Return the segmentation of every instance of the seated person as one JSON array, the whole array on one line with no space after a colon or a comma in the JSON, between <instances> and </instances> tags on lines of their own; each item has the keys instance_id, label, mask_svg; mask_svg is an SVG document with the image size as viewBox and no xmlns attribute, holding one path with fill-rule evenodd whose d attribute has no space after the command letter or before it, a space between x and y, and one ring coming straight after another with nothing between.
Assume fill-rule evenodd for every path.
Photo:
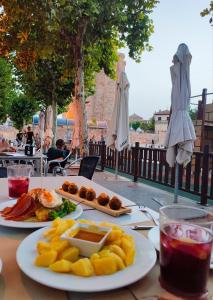
<instances>
[{"instance_id":1,"label":"seated person","mask_svg":"<svg viewBox=\"0 0 213 300\"><path fill-rule=\"evenodd\" d=\"M33 131L32 131L30 126L27 127L27 132L25 133L26 139L26 144L32 145L34 140L34 135Z\"/></svg>"},{"instance_id":2,"label":"seated person","mask_svg":"<svg viewBox=\"0 0 213 300\"><path fill-rule=\"evenodd\" d=\"M65 143L63 139L58 139L56 142L56 148L52 147L48 149L47 155L47 159L48 161L55 160L64 160L67 155L69 154L69 150L66 149L66 147ZM51 163L50 166L50 171L56 166L58 166L58 164L56 163ZM61 163L62 168L63 167L65 166L66 162Z\"/></svg>"},{"instance_id":3,"label":"seated person","mask_svg":"<svg viewBox=\"0 0 213 300\"><path fill-rule=\"evenodd\" d=\"M20 146L22 142L23 137L23 133L20 131L19 131L16 136L17 145Z\"/></svg>"},{"instance_id":4,"label":"seated person","mask_svg":"<svg viewBox=\"0 0 213 300\"><path fill-rule=\"evenodd\" d=\"M6 139L2 139L1 141L0 139L0 153L3 152L14 152L16 151L15 148L11 147L5 140Z\"/></svg>"}]
</instances>

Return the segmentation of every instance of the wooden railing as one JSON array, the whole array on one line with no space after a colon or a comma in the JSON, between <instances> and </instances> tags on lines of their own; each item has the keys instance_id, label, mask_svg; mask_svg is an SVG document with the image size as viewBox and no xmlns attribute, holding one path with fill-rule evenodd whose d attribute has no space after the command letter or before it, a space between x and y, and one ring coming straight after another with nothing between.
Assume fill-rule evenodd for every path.
<instances>
[{"instance_id":1,"label":"wooden railing","mask_svg":"<svg viewBox=\"0 0 213 300\"><path fill-rule=\"evenodd\" d=\"M133 176L133 180L137 181L139 177L161 184L171 187L174 187L175 179L175 167L171 169L166 161L166 149L161 149L140 147L138 142L130 149L126 149L118 153L118 171ZM209 199L213 199L213 153L209 153L208 146L206 146L203 152L195 152L193 153L191 162L184 169L183 165L179 167L179 189L196 195L200 196L200 202L202 205L206 205ZM105 142L97 142L95 143L89 142L89 149L90 155L98 155L101 157L100 162L101 170L104 170L105 166L107 168L115 169L116 163L116 151L106 147Z\"/></svg>"}]
</instances>

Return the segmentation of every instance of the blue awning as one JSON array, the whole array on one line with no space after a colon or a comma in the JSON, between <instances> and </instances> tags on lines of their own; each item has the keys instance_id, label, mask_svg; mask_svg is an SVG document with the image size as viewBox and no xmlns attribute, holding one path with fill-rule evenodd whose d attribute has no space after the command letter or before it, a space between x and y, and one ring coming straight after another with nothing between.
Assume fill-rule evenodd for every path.
<instances>
[{"instance_id":1,"label":"blue awning","mask_svg":"<svg viewBox=\"0 0 213 300\"><path fill-rule=\"evenodd\" d=\"M64 118L57 118L57 126L67 126L74 125L74 121L73 120L69 120ZM39 117L38 115L34 115L33 118L33 125L38 125L39 123Z\"/></svg>"}]
</instances>

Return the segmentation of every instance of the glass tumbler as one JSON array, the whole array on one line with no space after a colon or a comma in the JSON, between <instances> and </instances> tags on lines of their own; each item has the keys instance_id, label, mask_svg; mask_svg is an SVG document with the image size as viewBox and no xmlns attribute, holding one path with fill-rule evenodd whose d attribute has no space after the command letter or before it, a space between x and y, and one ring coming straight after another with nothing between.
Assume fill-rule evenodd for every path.
<instances>
[{"instance_id":1,"label":"glass tumbler","mask_svg":"<svg viewBox=\"0 0 213 300\"><path fill-rule=\"evenodd\" d=\"M160 280L161 286L170 292L178 296L188 299L202 299L207 296L207 283L209 271L213 236L213 214L209 211L193 207L181 205L168 205L160 208Z\"/></svg>"},{"instance_id":2,"label":"glass tumbler","mask_svg":"<svg viewBox=\"0 0 213 300\"><path fill-rule=\"evenodd\" d=\"M28 192L29 184L29 179L32 171L32 167L29 165L25 165L19 164L21 165L12 165L7 167L8 182L8 186L9 198L13 199L16 198L20 197L23 193L27 193Z\"/></svg>"}]
</instances>

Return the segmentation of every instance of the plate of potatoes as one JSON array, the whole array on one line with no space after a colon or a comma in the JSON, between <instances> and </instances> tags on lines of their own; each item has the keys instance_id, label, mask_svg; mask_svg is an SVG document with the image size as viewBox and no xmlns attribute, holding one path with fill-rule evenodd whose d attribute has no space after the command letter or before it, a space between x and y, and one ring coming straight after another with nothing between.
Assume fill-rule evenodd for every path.
<instances>
[{"instance_id":1,"label":"plate of potatoes","mask_svg":"<svg viewBox=\"0 0 213 300\"><path fill-rule=\"evenodd\" d=\"M66 241L61 239L62 234L77 223L75 222L87 223L92 226L98 224L88 220L67 220L57 219L53 221L51 226L40 229L27 236L21 243L18 248L16 257L18 265L23 272L29 277L37 282L50 287L66 291L85 292L97 292L110 290L120 288L133 283L147 275L155 264L156 260L156 252L151 242L139 233L126 227L104 222L99 223L100 226L108 226L112 228L101 250L88 257L83 257L79 255L78 249Z\"/></svg>"}]
</instances>

